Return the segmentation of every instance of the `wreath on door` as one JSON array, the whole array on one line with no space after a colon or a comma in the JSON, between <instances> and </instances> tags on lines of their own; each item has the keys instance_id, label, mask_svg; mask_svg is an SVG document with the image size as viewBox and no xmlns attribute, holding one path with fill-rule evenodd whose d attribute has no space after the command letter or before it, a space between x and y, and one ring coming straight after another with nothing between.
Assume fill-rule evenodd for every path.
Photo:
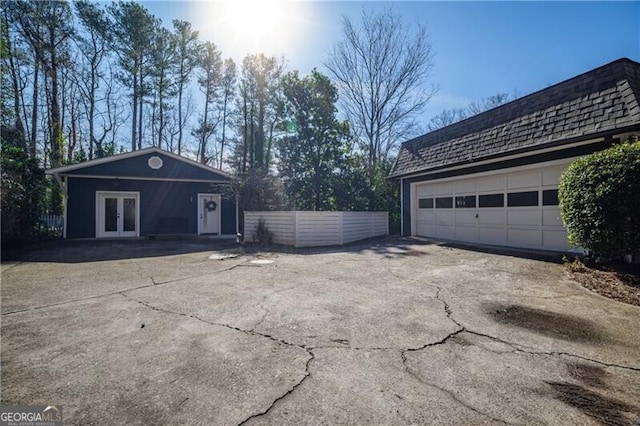
<instances>
[{"instance_id":1,"label":"wreath on door","mask_svg":"<svg viewBox=\"0 0 640 426\"><path fill-rule=\"evenodd\" d=\"M215 211L217 207L217 203L214 201L208 201L205 205L205 209L209 212Z\"/></svg>"}]
</instances>

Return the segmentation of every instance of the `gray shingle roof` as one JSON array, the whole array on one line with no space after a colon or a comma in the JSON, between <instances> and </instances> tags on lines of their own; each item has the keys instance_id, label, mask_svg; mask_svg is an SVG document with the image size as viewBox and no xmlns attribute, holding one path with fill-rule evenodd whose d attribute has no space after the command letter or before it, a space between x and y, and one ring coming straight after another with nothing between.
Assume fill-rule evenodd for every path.
<instances>
[{"instance_id":1,"label":"gray shingle roof","mask_svg":"<svg viewBox=\"0 0 640 426\"><path fill-rule=\"evenodd\" d=\"M592 137L632 126L640 125L640 63L623 58L575 77L482 113L403 143L390 175L395 177L488 159Z\"/></svg>"}]
</instances>

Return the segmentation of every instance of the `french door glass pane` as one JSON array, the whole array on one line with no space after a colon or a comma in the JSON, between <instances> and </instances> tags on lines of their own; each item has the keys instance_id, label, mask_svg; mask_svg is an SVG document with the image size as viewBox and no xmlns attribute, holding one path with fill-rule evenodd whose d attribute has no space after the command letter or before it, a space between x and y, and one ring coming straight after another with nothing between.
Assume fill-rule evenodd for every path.
<instances>
[{"instance_id":1,"label":"french door glass pane","mask_svg":"<svg viewBox=\"0 0 640 426\"><path fill-rule=\"evenodd\" d=\"M118 214L117 210L118 198L105 198L104 210L105 216L105 232L117 232L117 224Z\"/></svg>"},{"instance_id":2,"label":"french door glass pane","mask_svg":"<svg viewBox=\"0 0 640 426\"><path fill-rule=\"evenodd\" d=\"M123 198L123 229L126 233L126 231L135 231L136 221L136 207L135 202L136 202L135 198Z\"/></svg>"}]
</instances>

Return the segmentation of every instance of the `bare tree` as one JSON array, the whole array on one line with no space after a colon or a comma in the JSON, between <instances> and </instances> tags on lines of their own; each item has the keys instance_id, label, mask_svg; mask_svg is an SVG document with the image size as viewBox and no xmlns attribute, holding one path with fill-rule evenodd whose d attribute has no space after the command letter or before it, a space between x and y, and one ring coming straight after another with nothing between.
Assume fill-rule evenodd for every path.
<instances>
[{"instance_id":1,"label":"bare tree","mask_svg":"<svg viewBox=\"0 0 640 426\"><path fill-rule=\"evenodd\" d=\"M59 73L61 65L61 57L66 48L66 42L72 35L74 30L71 9L68 3L61 1L53 1L41 2L34 0L28 1L15 1L7 2L9 12L13 17L22 36L33 48L38 64L45 73L45 89L47 93L48 123L51 160L51 165L55 167L61 165L63 148L63 134L59 95ZM34 82L37 82L37 76L34 76ZM36 126L31 126L33 131Z\"/></svg>"},{"instance_id":2,"label":"bare tree","mask_svg":"<svg viewBox=\"0 0 640 426\"><path fill-rule=\"evenodd\" d=\"M78 85L82 95L88 127L88 139L89 159L94 158L94 146L97 150L96 123L98 93L101 83L104 78L103 64L108 57L110 38L108 17L105 10L95 3L90 3L85 0L75 0L74 5L79 20L82 25L83 31L76 34L76 42L83 66L79 74Z\"/></svg>"},{"instance_id":3,"label":"bare tree","mask_svg":"<svg viewBox=\"0 0 640 426\"><path fill-rule=\"evenodd\" d=\"M450 125L462 120L490 109L492 109L516 99L518 97L517 90L514 90L512 94L504 93L500 93L475 101L470 102L466 108L460 108L446 109L433 117L431 119L428 125L428 130L433 131Z\"/></svg>"},{"instance_id":4,"label":"bare tree","mask_svg":"<svg viewBox=\"0 0 640 426\"><path fill-rule=\"evenodd\" d=\"M467 109L463 108L453 108L451 109L445 109L440 113L433 117L431 119L428 125L428 130L433 131L443 127L445 127L462 120L468 117L468 113Z\"/></svg>"},{"instance_id":5,"label":"bare tree","mask_svg":"<svg viewBox=\"0 0 640 426\"><path fill-rule=\"evenodd\" d=\"M231 102L235 94L235 87L237 79L237 71L235 63L230 57L224 61L223 68L221 85L222 93L222 103L221 107L222 109L221 113L222 117L222 132L220 144L220 152L219 169L222 169L224 156L224 150L226 139L227 122L231 114Z\"/></svg>"},{"instance_id":6,"label":"bare tree","mask_svg":"<svg viewBox=\"0 0 640 426\"><path fill-rule=\"evenodd\" d=\"M487 110L492 109L499 106L509 102L517 98L517 91L514 90L513 94L503 93L499 93L482 99L478 101L472 101L467 108L467 111L469 116L478 114Z\"/></svg>"},{"instance_id":7,"label":"bare tree","mask_svg":"<svg viewBox=\"0 0 640 426\"><path fill-rule=\"evenodd\" d=\"M404 24L399 16L388 10L378 13L368 10L363 10L360 23L355 25L346 15L342 19L342 40L333 46L325 65L337 86L340 96L340 103L354 132L361 149L367 155L369 170L374 170L379 161L387 158L401 140L413 134L417 129L417 118L435 91L433 87L427 87L427 81L433 66L432 47L425 28L419 26L412 28Z\"/></svg>"},{"instance_id":8,"label":"bare tree","mask_svg":"<svg viewBox=\"0 0 640 426\"><path fill-rule=\"evenodd\" d=\"M203 44L199 65L200 71L198 77L198 83L202 92L205 96L204 110L197 127L191 133L199 139L198 158L202 164L207 164L211 158L217 158L207 155L208 149L208 142L210 138L215 132L219 121L216 117L212 117L211 108L218 98L219 87L222 73L222 68L223 64L220 51L214 43L208 41Z\"/></svg>"},{"instance_id":9,"label":"bare tree","mask_svg":"<svg viewBox=\"0 0 640 426\"><path fill-rule=\"evenodd\" d=\"M190 81L191 76L198 64L199 52L201 45L198 41L198 31L193 30L191 25L188 21L173 20L174 33L177 39L176 66L176 74L177 94L178 98L177 103L178 110L177 114L178 130L177 151L180 156L182 149L183 129L187 121L186 110L183 114L183 99L184 91Z\"/></svg>"}]
</instances>

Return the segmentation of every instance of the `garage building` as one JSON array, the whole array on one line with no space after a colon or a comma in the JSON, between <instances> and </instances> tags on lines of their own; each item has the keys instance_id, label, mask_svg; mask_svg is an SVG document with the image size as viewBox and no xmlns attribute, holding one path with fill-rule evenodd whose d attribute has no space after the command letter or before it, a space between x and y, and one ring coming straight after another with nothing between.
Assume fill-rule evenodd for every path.
<instances>
[{"instance_id":1,"label":"garage building","mask_svg":"<svg viewBox=\"0 0 640 426\"><path fill-rule=\"evenodd\" d=\"M557 195L558 182L562 171L577 158L606 148L640 131L640 64L624 58L485 112L403 143L390 175L401 182L402 234L471 243L559 251L570 250L565 229L560 216Z\"/></svg>"}]
</instances>

